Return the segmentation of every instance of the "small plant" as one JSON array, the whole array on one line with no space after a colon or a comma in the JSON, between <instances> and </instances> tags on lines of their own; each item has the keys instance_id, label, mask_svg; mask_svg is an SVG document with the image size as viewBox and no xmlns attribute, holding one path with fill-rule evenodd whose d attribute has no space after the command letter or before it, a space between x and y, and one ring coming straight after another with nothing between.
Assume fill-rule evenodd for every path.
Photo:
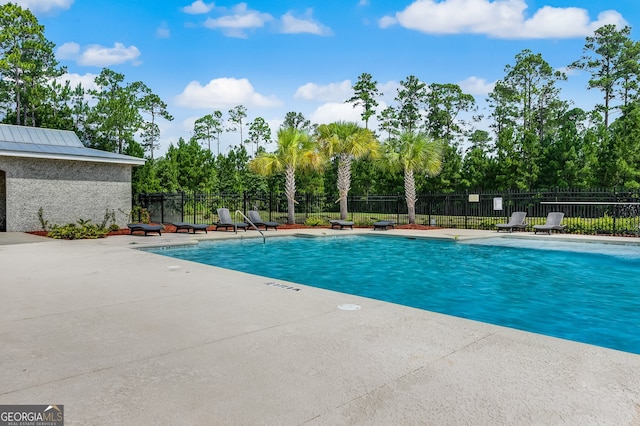
<instances>
[{"instance_id":1,"label":"small plant","mask_svg":"<svg viewBox=\"0 0 640 426\"><path fill-rule=\"evenodd\" d=\"M77 223L82 227L84 227L88 225L91 221L91 219L78 219Z\"/></svg>"},{"instance_id":2,"label":"small plant","mask_svg":"<svg viewBox=\"0 0 640 426\"><path fill-rule=\"evenodd\" d=\"M496 223L500 222L499 221L495 219L487 219L480 221L477 228L487 230L492 230L496 228Z\"/></svg>"},{"instance_id":3,"label":"small plant","mask_svg":"<svg viewBox=\"0 0 640 426\"><path fill-rule=\"evenodd\" d=\"M362 218L356 221L356 223L357 226L363 226L369 227L374 225L372 224L376 221L371 218Z\"/></svg>"},{"instance_id":4,"label":"small plant","mask_svg":"<svg viewBox=\"0 0 640 426\"><path fill-rule=\"evenodd\" d=\"M47 230L49 223L44 219L43 208L44 207L40 207L38 211L38 218L39 220L43 231L47 231L48 229Z\"/></svg>"},{"instance_id":5,"label":"small plant","mask_svg":"<svg viewBox=\"0 0 640 426\"><path fill-rule=\"evenodd\" d=\"M100 226L102 228L107 229L110 231L115 231L119 230L119 227L117 223L116 214L115 210L112 210L106 209L104 217L102 222ZM107 225L108 222L110 222L108 226Z\"/></svg>"},{"instance_id":6,"label":"small plant","mask_svg":"<svg viewBox=\"0 0 640 426\"><path fill-rule=\"evenodd\" d=\"M48 237L56 239L76 239L80 238L80 232L78 226L74 223L68 223L70 224L60 226L56 225L53 225L47 235Z\"/></svg>"},{"instance_id":7,"label":"small plant","mask_svg":"<svg viewBox=\"0 0 640 426\"><path fill-rule=\"evenodd\" d=\"M92 221L88 219L79 219L77 223L70 223L64 226L53 225L47 235L48 237L56 239L93 239L105 237L108 233L107 229L98 225L90 223Z\"/></svg>"},{"instance_id":8,"label":"small plant","mask_svg":"<svg viewBox=\"0 0 640 426\"><path fill-rule=\"evenodd\" d=\"M304 222L306 226L327 226L329 223L325 220L321 218L315 217L308 217Z\"/></svg>"},{"instance_id":9,"label":"small plant","mask_svg":"<svg viewBox=\"0 0 640 426\"><path fill-rule=\"evenodd\" d=\"M150 215L147 209L144 208L140 206L134 206L130 214L132 222L150 223Z\"/></svg>"}]
</instances>

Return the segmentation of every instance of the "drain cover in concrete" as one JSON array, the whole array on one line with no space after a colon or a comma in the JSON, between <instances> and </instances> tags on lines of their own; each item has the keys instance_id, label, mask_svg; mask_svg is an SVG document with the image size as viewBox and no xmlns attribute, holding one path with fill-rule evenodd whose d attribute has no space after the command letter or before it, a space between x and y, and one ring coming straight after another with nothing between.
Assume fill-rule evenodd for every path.
<instances>
[{"instance_id":1,"label":"drain cover in concrete","mask_svg":"<svg viewBox=\"0 0 640 426\"><path fill-rule=\"evenodd\" d=\"M360 305L352 304L342 304L337 307L339 308L337 309L350 311L362 309Z\"/></svg>"}]
</instances>

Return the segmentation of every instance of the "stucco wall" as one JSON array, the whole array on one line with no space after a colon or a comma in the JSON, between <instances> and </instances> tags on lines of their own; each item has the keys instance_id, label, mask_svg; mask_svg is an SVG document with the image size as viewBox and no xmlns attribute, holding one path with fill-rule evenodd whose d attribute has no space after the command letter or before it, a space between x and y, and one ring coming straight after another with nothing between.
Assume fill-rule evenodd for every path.
<instances>
[{"instance_id":1,"label":"stucco wall","mask_svg":"<svg viewBox=\"0 0 640 426\"><path fill-rule=\"evenodd\" d=\"M0 232L6 231L6 204L5 193L6 195L5 186L5 175L4 171L0 167Z\"/></svg>"},{"instance_id":2,"label":"stucco wall","mask_svg":"<svg viewBox=\"0 0 640 426\"><path fill-rule=\"evenodd\" d=\"M6 182L6 231L26 231L41 230L41 225L38 216L38 210L42 207L45 219L51 224L63 225L76 222L80 219L88 219L97 224L102 223L106 210L115 211L117 222L120 227L125 227L131 207L131 166L118 164L77 161L35 159L0 156L0 170L5 170Z\"/></svg>"}]
</instances>

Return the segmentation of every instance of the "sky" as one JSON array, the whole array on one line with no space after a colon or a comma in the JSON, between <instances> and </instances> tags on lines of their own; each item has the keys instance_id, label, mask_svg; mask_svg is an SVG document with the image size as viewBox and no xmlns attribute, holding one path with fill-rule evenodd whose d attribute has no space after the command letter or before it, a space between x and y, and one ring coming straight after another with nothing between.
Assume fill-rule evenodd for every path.
<instances>
[{"instance_id":1,"label":"sky","mask_svg":"<svg viewBox=\"0 0 640 426\"><path fill-rule=\"evenodd\" d=\"M604 24L632 27L631 39L638 40L636 27L640 27L640 0L250 0L245 2L188 0L13 0L21 6L30 9L45 28L45 36L55 44L56 59L68 69L63 79L82 83L85 89L95 87L93 81L104 67L123 74L126 82L142 81L167 104L174 121L160 121L161 141L155 156L163 155L170 144L192 137L194 120L219 109L228 119L228 110L240 104L247 108L246 124L259 116L267 121L275 135L287 112L299 112L316 124L344 120L361 122L359 109L344 101L353 95L352 87L363 72L371 74L382 94L378 110L393 104L400 81L412 75L427 83L454 83L476 98L481 114L486 114L486 98L496 81L505 77L505 66L515 64L515 56L526 48L541 55L553 67L567 72L568 81L561 84L561 97L587 110L600 100L599 92L586 89L588 73L566 69L569 64L582 56L586 37ZM239 133L229 132L221 136L220 154L241 142ZM489 130L482 121L477 127ZM249 130L244 125L243 139ZM217 155L217 145L210 148ZM377 127L374 119L369 128Z\"/></svg>"}]
</instances>

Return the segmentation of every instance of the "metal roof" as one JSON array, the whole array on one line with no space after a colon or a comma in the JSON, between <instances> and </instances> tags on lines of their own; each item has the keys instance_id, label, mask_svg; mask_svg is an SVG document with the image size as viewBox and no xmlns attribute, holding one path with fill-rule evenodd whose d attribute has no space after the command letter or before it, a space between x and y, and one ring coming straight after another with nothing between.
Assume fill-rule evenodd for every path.
<instances>
[{"instance_id":1,"label":"metal roof","mask_svg":"<svg viewBox=\"0 0 640 426\"><path fill-rule=\"evenodd\" d=\"M81 161L106 162L122 164L141 165L145 163L145 159L88 148L86 148L74 132L65 130L50 129L0 124L0 156L6 156L53 159L61 159Z\"/></svg>"}]
</instances>

